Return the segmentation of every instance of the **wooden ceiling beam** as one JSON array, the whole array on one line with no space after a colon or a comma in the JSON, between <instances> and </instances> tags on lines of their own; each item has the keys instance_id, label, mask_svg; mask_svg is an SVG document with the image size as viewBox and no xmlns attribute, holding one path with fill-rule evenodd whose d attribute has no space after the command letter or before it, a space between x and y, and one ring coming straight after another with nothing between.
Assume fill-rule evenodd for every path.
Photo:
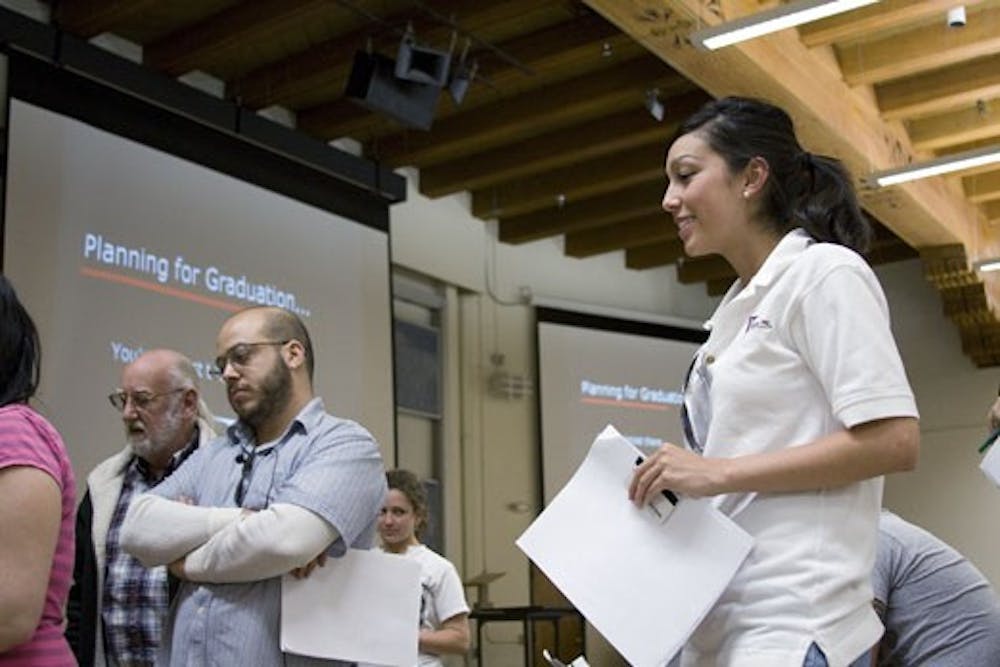
<instances>
[{"instance_id":1,"label":"wooden ceiling beam","mask_svg":"<svg viewBox=\"0 0 1000 667\"><path fill-rule=\"evenodd\" d=\"M712 96L738 94L766 98L787 109L795 121L799 137L808 150L841 158L848 170L860 178L874 169L886 169L921 158L912 149L902 126L882 121L870 96L847 86L825 58L803 45L794 31L785 31L709 53L695 49L687 39L694 29L714 25L728 17L705 14L700 0L664 0L653 5L643 0L585 0L586 4L596 9ZM963 198L957 183L944 179L927 179L889 188L859 191L863 206L909 244L915 246L972 241L977 217L972 205ZM743 14L757 5L753 0L734 0L721 6L737 5Z\"/></svg>"},{"instance_id":2,"label":"wooden ceiling beam","mask_svg":"<svg viewBox=\"0 0 1000 667\"><path fill-rule=\"evenodd\" d=\"M293 109L316 105L323 101L342 95L352 66L355 52L366 48L367 41L371 39L374 50L378 51L394 41L398 48L399 34L383 29L374 35L371 26L366 25L346 35L341 35L275 62L265 64L235 78L227 84L227 93L248 108L257 109L273 105L281 105ZM387 17L386 21L394 25L404 25L421 17L416 8Z\"/></svg>"},{"instance_id":3,"label":"wooden ceiling beam","mask_svg":"<svg viewBox=\"0 0 1000 667\"><path fill-rule=\"evenodd\" d=\"M606 195L569 203L560 208L556 207L522 215L499 219L499 239L506 243L522 243L567 233L600 227L612 223L658 212L663 192L663 184L656 182L633 187Z\"/></svg>"},{"instance_id":4,"label":"wooden ceiling beam","mask_svg":"<svg viewBox=\"0 0 1000 667\"><path fill-rule=\"evenodd\" d=\"M656 122L645 109L637 107L620 113L560 129L504 146L420 169L420 191L428 197L437 197L463 190L480 189L609 153L626 149L658 140L665 141L668 130Z\"/></svg>"},{"instance_id":5,"label":"wooden ceiling beam","mask_svg":"<svg viewBox=\"0 0 1000 667\"><path fill-rule=\"evenodd\" d=\"M686 258L682 261L677 262L677 280L683 284L691 284L723 279L731 281L736 279L736 273L728 262L721 255L710 255L704 257Z\"/></svg>"},{"instance_id":6,"label":"wooden ceiling beam","mask_svg":"<svg viewBox=\"0 0 1000 667\"><path fill-rule=\"evenodd\" d=\"M977 101L1000 97L1000 54L997 54L929 71L900 79L878 84L874 88L879 108L884 118L892 120L918 117L966 106L974 105Z\"/></svg>"},{"instance_id":7,"label":"wooden ceiling beam","mask_svg":"<svg viewBox=\"0 0 1000 667\"><path fill-rule=\"evenodd\" d=\"M968 13L968 24L960 29L950 29L942 21L868 41L854 43L835 47L844 79L851 86L877 83L898 78L976 58L996 54L1000 47L1000 7L988 7Z\"/></svg>"},{"instance_id":8,"label":"wooden ceiling beam","mask_svg":"<svg viewBox=\"0 0 1000 667\"><path fill-rule=\"evenodd\" d=\"M864 7L819 21L801 26L799 32L803 43L810 47L827 45L837 42L849 42L857 40L859 36L887 30L933 17L943 19L947 11L956 5L955 0L885 0L875 5ZM974 0L962 2L967 8L978 4L984 0Z\"/></svg>"},{"instance_id":9,"label":"wooden ceiling beam","mask_svg":"<svg viewBox=\"0 0 1000 667\"><path fill-rule=\"evenodd\" d=\"M708 283L710 295L717 295L725 292L728 287L736 278L735 270L720 256L711 256L700 258L683 258L683 243L677 238L673 240L657 242L626 250L626 267L634 269L647 269L677 262L678 281L687 284L702 282ZM919 257L918 252L898 239L889 239L874 245L867 255L869 262L874 265L884 264Z\"/></svg>"},{"instance_id":10,"label":"wooden ceiling beam","mask_svg":"<svg viewBox=\"0 0 1000 667\"><path fill-rule=\"evenodd\" d=\"M223 54L247 52L254 44L273 40L276 34L288 30L301 30L302 26L327 19L337 8L327 0L255 0L238 4L196 25L175 32L144 46L144 60L147 65L173 76L178 76L192 70L205 68L205 63L217 59Z\"/></svg>"},{"instance_id":11,"label":"wooden ceiling beam","mask_svg":"<svg viewBox=\"0 0 1000 667\"><path fill-rule=\"evenodd\" d=\"M626 248L630 248L677 239L677 229L670 217L663 212L659 212L588 230L569 233L565 235L564 250L566 255L579 258L589 257Z\"/></svg>"},{"instance_id":12,"label":"wooden ceiling beam","mask_svg":"<svg viewBox=\"0 0 1000 667\"><path fill-rule=\"evenodd\" d=\"M429 132L406 131L378 139L377 157L395 166L415 165L421 168L545 133L560 127L580 123L643 104L643 91L653 87L670 92L688 85L657 58L646 56L600 72L588 74L547 87L443 119ZM338 136L322 118L310 113L299 115L300 122L312 132L332 138Z\"/></svg>"},{"instance_id":13,"label":"wooden ceiling beam","mask_svg":"<svg viewBox=\"0 0 1000 667\"><path fill-rule=\"evenodd\" d=\"M383 132L381 127L389 127L399 131L400 125L386 117L373 121L379 115L348 98L341 98L316 107L296 112L297 128L325 141L345 137L353 138L364 144L370 141L376 141ZM439 100L437 109L441 109L441 101ZM374 122L379 128L372 128Z\"/></svg>"},{"instance_id":14,"label":"wooden ceiling beam","mask_svg":"<svg viewBox=\"0 0 1000 667\"><path fill-rule=\"evenodd\" d=\"M865 255L871 265L880 265L919 257L919 252L901 240L897 238L878 243L874 243L870 249Z\"/></svg>"},{"instance_id":15,"label":"wooden ceiling beam","mask_svg":"<svg viewBox=\"0 0 1000 667\"><path fill-rule=\"evenodd\" d=\"M666 115L660 124L643 108L637 107L623 112L578 125L567 127L505 146L421 169L420 190L427 196L436 197L460 191L480 188L516 178L653 142L660 142L663 147L679 122L710 98L698 90L665 99Z\"/></svg>"},{"instance_id":16,"label":"wooden ceiling beam","mask_svg":"<svg viewBox=\"0 0 1000 667\"><path fill-rule=\"evenodd\" d=\"M54 3L55 17L59 25L67 32L86 39L105 32L113 32L117 27L151 11L161 4L160 0L75 0L71 2L62 2Z\"/></svg>"},{"instance_id":17,"label":"wooden ceiling beam","mask_svg":"<svg viewBox=\"0 0 1000 667\"><path fill-rule=\"evenodd\" d=\"M573 202L604 194L622 188L649 182L664 183L664 145L658 141L651 144L561 167L475 190L472 194L472 214L481 218L514 216L549 207L558 202Z\"/></svg>"},{"instance_id":18,"label":"wooden ceiling beam","mask_svg":"<svg viewBox=\"0 0 1000 667\"><path fill-rule=\"evenodd\" d=\"M993 200L985 203L981 206L986 219L987 224L994 225L1000 223L1000 200Z\"/></svg>"},{"instance_id":19,"label":"wooden ceiling beam","mask_svg":"<svg viewBox=\"0 0 1000 667\"><path fill-rule=\"evenodd\" d=\"M998 199L1000 199L1000 169L995 169L984 173L963 177L962 182L963 190L970 201L977 204Z\"/></svg>"},{"instance_id":20,"label":"wooden ceiling beam","mask_svg":"<svg viewBox=\"0 0 1000 667\"><path fill-rule=\"evenodd\" d=\"M625 253L625 266L630 269L641 270L663 266L677 262L683 255L683 243L678 240L669 240L627 249Z\"/></svg>"},{"instance_id":21,"label":"wooden ceiling beam","mask_svg":"<svg viewBox=\"0 0 1000 667\"><path fill-rule=\"evenodd\" d=\"M582 61L600 62L602 44L607 41L615 59L624 60L640 55L642 48L598 16L588 14L574 20L550 26L505 41L496 45L536 74L532 76L498 57L489 49L479 48L469 52L468 59L477 61L480 73L495 87L507 91L518 85L535 85L534 79L544 80L543 72L564 72L577 68ZM327 97L316 91L336 90L338 96L343 90L349 76L355 51L365 48L367 40L371 37L373 50L394 55L400 39L396 32L385 30L373 37L371 29L364 27L348 35L342 35L278 62L268 64L232 81L233 95L240 95L245 103L253 109L277 103L295 109L317 106ZM517 0L480 6L473 12L460 12L462 0L455 0L449 8L438 7L438 11L462 15L461 23L464 29L492 41L496 32L510 32L504 26L524 21L524 15L538 4L529 0ZM417 33L422 44L447 45L452 35L451 27L442 25L433 25ZM463 103L465 109L491 97L486 84L481 82L471 87ZM417 9L410 9L385 18L386 23L401 26L425 16Z\"/></svg>"},{"instance_id":22,"label":"wooden ceiling beam","mask_svg":"<svg viewBox=\"0 0 1000 667\"><path fill-rule=\"evenodd\" d=\"M726 277L728 278L717 279L713 279L706 281L706 293L711 297L720 297L725 295L734 282L734 277Z\"/></svg>"},{"instance_id":23,"label":"wooden ceiling beam","mask_svg":"<svg viewBox=\"0 0 1000 667\"><path fill-rule=\"evenodd\" d=\"M922 150L936 150L968 142L989 139L1000 136L1000 99L978 105L974 105L961 110L913 120L908 123L909 134L914 146Z\"/></svg>"}]
</instances>

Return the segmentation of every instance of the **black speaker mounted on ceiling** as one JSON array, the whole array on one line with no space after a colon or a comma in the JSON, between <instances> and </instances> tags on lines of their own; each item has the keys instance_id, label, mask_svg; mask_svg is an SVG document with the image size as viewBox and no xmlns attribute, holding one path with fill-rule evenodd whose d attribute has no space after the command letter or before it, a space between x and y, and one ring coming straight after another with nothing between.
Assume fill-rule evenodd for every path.
<instances>
[{"instance_id":1,"label":"black speaker mounted on ceiling","mask_svg":"<svg viewBox=\"0 0 1000 667\"><path fill-rule=\"evenodd\" d=\"M396 64L392 59L377 53L357 51L347 84L345 95L373 111L384 113L406 126L426 130L430 130L442 87L398 78L395 74Z\"/></svg>"}]
</instances>

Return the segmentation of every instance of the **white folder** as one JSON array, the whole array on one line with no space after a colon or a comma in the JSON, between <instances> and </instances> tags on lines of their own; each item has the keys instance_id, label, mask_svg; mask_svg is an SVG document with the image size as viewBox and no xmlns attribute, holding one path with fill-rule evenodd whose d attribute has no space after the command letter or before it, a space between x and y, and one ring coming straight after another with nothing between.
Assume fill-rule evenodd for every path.
<instances>
[{"instance_id":1,"label":"white folder","mask_svg":"<svg viewBox=\"0 0 1000 667\"><path fill-rule=\"evenodd\" d=\"M662 512L636 508L627 498L628 483L641 452L609 425L596 439L582 465L550 504L517 540L517 544L592 625L635 667L660 667L668 664L714 605L752 548L754 539L708 501L682 498L664 520Z\"/></svg>"}]
</instances>

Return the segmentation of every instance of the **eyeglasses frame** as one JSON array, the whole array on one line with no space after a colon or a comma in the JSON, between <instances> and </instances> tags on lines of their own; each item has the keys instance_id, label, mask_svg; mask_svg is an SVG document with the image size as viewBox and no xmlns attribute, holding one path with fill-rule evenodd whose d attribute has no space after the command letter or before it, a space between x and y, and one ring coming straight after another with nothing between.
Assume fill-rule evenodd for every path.
<instances>
[{"instance_id":1,"label":"eyeglasses frame","mask_svg":"<svg viewBox=\"0 0 1000 667\"><path fill-rule=\"evenodd\" d=\"M138 401L135 397L143 392L128 392L121 388L119 388L109 394L107 398L114 408L120 412L124 412L130 398L133 405L137 410L145 411L152 402L159 398L191 389L191 387L180 387L164 392L152 393ZM121 405L117 404L120 400Z\"/></svg>"},{"instance_id":2,"label":"eyeglasses frame","mask_svg":"<svg viewBox=\"0 0 1000 667\"><path fill-rule=\"evenodd\" d=\"M208 373L210 377L217 379L221 379L227 366L231 365L235 367L245 368L248 365L249 359L245 362L238 362L230 358L233 351L240 347L246 347L253 348L265 346L283 346L297 339L287 339L280 341L269 341L243 342L237 343L231 346L225 352L214 359L212 367L210 367Z\"/></svg>"}]
</instances>

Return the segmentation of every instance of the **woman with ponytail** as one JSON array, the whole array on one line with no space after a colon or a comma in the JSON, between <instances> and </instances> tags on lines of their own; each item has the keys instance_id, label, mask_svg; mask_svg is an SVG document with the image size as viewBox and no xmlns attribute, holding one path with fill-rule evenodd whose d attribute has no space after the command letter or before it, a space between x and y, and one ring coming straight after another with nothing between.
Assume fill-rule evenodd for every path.
<instances>
[{"instance_id":1,"label":"woman with ponytail","mask_svg":"<svg viewBox=\"0 0 1000 667\"><path fill-rule=\"evenodd\" d=\"M846 170L836 159L810 154L799 145L790 116L773 105L753 99L727 98L709 103L683 124L669 147L665 167L667 185L662 207L673 219L688 257L722 254L739 276L705 326L711 334L694 358L686 381L683 410L684 446L666 444L635 471L628 496L640 506L665 489L693 497L707 497L755 538L754 548L718 602L693 635L682 656L683 665L796 666L847 666L877 642L883 629L872 608L869 577L874 557L884 474L914 468L919 452L917 409L890 329L887 303L873 272L859 253L866 250L871 234Z\"/></svg>"}]
</instances>

